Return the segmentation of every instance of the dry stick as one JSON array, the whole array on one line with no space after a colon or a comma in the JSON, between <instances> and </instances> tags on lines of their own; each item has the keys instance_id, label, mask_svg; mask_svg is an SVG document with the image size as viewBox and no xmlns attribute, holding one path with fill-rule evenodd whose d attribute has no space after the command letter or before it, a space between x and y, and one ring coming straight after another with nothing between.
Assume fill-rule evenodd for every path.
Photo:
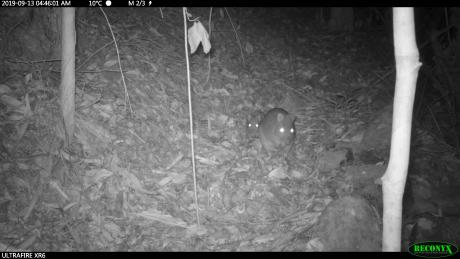
<instances>
[{"instance_id":1,"label":"dry stick","mask_svg":"<svg viewBox=\"0 0 460 259\"><path fill-rule=\"evenodd\" d=\"M233 29L235 33L236 38L238 43L238 45L240 49L241 54L243 62L243 65L247 65L245 64L245 60L242 48L240 39L235 27L234 26L233 22L232 21L231 17L228 12L226 8L224 6L224 9L226 13L229 18L229 20Z\"/></svg>"},{"instance_id":2,"label":"dry stick","mask_svg":"<svg viewBox=\"0 0 460 259\"><path fill-rule=\"evenodd\" d=\"M124 76L122 66L121 68L121 63L118 46L113 32L109 21L105 13L102 8L101 6L100 9L104 16L106 20L114 42L117 54L118 63L120 72L122 79L123 84L125 92L125 108L126 108L128 103L131 114L133 113L133 112L129 98L129 94L127 88Z\"/></svg>"},{"instance_id":3,"label":"dry stick","mask_svg":"<svg viewBox=\"0 0 460 259\"><path fill-rule=\"evenodd\" d=\"M451 76L446 69L447 66L445 65L443 59L440 59L439 62L438 66L439 66L441 71L444 74L448 84L448 86L453 93L455 85ZM453 116L451 117L456 118L457 118L456 111L456 109L449 107L452 106L451 102L449 102L447 98L445 98L450 111L449 111ZM454 134L456 148L458 153L459 150L460 152L460 145L459 141L458 136L457 134Z\"/></svg>"},{"instance_id":4,"label":"dry stick","mask_svg":"<svg viewBox=\"0 0 460 259\"><path fill-rule=\"evenodd\" d=\"M211 55L208 55L208 73L207 78L205 84L207 84L209 82L211 70ZM208 28L209 32L209 40L211 37L212 30L211 27L212 11L213 8L211 6L209 16Z\"/></svg>"},{"instance_id":5,"label":"dry stick","mask_svg":"<svg viewBox=\"0 0 460 259\"><path fill-rule=\"evenodd\" d=\"M41 60L30 61L16 60L7 60L6 58L8 58L9 57L5 57L5 62L6 61L12 63L17 63L32 64L39 63L56 62L61 61L61 59L57 59Z\"/></svg>"},{"instance_id":6,"label":"dry stick","mask_svg":"<svg viewBox=\"0 0 460 259\"><path fill-rule=\"evenodd\" d=\"M52 62L56 62L61 61L61 59L57 59L39 60L30 61L16 60L8 60L6 59L5 61L13 63L19 63L32 64L39 63ZM85 64L95 55L105 48L113 43L114 41L112 40L94 52L84 61L75 69L77 71Z\"/></svg>"},{"instance_id":7,"label":"dry stick","mask_svg":"<svg viewBox=\"0 0 460 259\"><path fill-rule=\"evenodd\" d=\"M110 45L115 41L113 40L109 42L94 52L84 61L75 69L77 71L87 62L95 55L105 48Z\"/></svg>"},{"instance_id":8,"label":"dry stick","mask_svg":"<svg viewBox=\"0 0 460 259\"><path fill-rule=\"evenodd\" d=\"M441 137L442 135L442 130L441 130L435 115L434 114L431 108L429 106L427 107L429 111L431 116L433 119L433 121Z\"/></svg>"},{"instance_id":9,"label":"dry stick","mask_svg":"<svg viewBox=\"0 0 460 259\"><path fill-rule=\"evenodd\" d=\"M444 7L445 17L446 26L447 25L449 25L449 20L447 7ZM449 46L451 46L451 43L450 30L447 30L447 34L448 38Z\"/></svg>"},{"instance_id":10,"label":"dry stick","mask_svg":"<svg viewBox=\"0 0 460 259\"><path fill-rule=\"evenodd\" d=\"M194 185L194 189L195 207L196 211L197 225L200 225L199 211L197 191L196 170L195 162L194 145L194 140L193 135L194 137L193 127L192 104L191 95L190 72L189 58L188 49L187 42L188 44L187 29L187 8L183 6L184 33L184 43L186 59L187 75L188 100L189 106L189 110L190 132L190 136L192 164L193 180Z\"/></svg>"}]
</instances>

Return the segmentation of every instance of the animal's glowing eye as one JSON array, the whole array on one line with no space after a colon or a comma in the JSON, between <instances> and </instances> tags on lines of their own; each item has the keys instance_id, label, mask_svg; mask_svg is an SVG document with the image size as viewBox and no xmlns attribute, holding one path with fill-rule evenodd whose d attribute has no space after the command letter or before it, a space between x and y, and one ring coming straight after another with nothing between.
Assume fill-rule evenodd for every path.
<instances>
[{"instance_id":1,"label":"animal's glowing eye","mask_svg":"<svg viewBox=\"0 0 460 259\"><path fill-rule=\"evenodd\" d=\"M279 131L282 133L284 133L285 129L284 131L284 128L280 128Z\"/></svg>"},{"instance_id":2,"label":"animal's glowing eye","mask_svg":"<svg viewBox=\"0 0 460 259\"><path fill-rule=\"evenodd\" d=\"M290 130L291 133L294 133L294 129L292 127Z\"/></svg>"},{"instance_id":3,"label":"animal's glowing eye","mask_svg":"<svg viewBox=\"0 0 460 259\"><path fill-rule=\"evenodd\" d=\"M253 125L250 123L249 122L248 127L251 127Z\"/></svg>"},{"instance_id":4,"label":"animal's glowing eye","mask_svg":"<svg viewBox=\"0 0 460 259\"><path fill-rule=\"evenodd\" d=\"M258 128L260 126L257 124L255 124L255 127Z\"/></svg>"}]
</instances>

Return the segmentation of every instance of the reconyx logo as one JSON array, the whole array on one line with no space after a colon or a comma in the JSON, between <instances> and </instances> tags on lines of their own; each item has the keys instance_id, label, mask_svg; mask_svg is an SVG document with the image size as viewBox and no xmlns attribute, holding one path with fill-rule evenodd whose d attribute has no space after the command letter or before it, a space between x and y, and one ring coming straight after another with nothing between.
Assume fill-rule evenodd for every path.
<instances>
[{"instance_id":1,"label":"reconyx logo","mask_svg":"<svg viewBox=\"0 0 460 259\"><path fill-rule=\"evenodd\" d=\"M456 246L449 243L443 242L430 241L426 241L426 242L417 243L413 244L409 247L409 252L414 255L416 256L430 258L437 258L451 256L457 253L458 250Z\"/></svg>"}]
</instances>

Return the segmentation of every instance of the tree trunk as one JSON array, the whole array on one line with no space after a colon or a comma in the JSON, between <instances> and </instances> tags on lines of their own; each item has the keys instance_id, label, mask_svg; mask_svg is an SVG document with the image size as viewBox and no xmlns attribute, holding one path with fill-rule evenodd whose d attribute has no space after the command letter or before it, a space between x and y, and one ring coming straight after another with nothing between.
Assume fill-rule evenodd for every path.
<instances>
[{"instance_id":1,"label":"tree trunk","mask_svg":"<svg viewBox=\"0 0 460 259\"><path fill-rule=\"evenodd\" d=\"M383 200L384 207L383 214L383 226L382 251L401 251L401 233L402 203L409 161L411 130L412 115L416 84L419 69L421 65L419 61L419 53L416 45L415 36L413 8L393 8L394 43L396 64L396 77L395 94L393 111L392 134L389 164L385 173L382 178Z\"/></svg>"},{"instance_id":2,"label":"tree trunk","mask_svg":"<svg viewBox=\"0 0 460 259\"><path fill-rule=\"evenodd\" d=\"M75 45L76 41L75 36L75 8L62 8L62 53L61 70L60 99L61 108L66 134L66 145L70 144L72 140L74 130L75 98Z\"/></svg>"}]
</instances>

